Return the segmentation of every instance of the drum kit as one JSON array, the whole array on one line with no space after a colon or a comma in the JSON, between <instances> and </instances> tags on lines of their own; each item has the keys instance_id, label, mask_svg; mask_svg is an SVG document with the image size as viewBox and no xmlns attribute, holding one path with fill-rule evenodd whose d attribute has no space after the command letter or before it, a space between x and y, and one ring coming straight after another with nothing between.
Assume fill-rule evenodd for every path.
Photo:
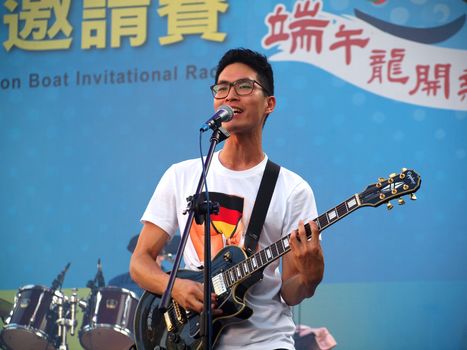
<instances>
[{"instance_id":1,"label":"drum kit","mask_svg":"<svg viewBox=\"0 0 467 350\"><path fill-rule=\"evenodd\" d=\"M83 313L81 327L78 333L81 346L87 350L127 350L133 347L134 342L133 327L135 312L139 300L135 292L114 286L105 286L100 259L98 263L98 270L94 279L89 281L87 287L91 290L87 298L79 298L77 289L73 289L71 296L65 296L61 289L65 274L70 265L69 263L53 282L50 288L39 285L27 285L19 289L14 299L13 305L2 299L1 306L2 318L6 317L3 328L0 332L0 345L7 350L68 350L67 337L68 332L73 336L76 332L78 323L77 316L78 307ZM9 308L9 314L5 311Z\"/></svg>"},{"instance_id":2,"label":"drum kit","mask_svg":"<svg viewBox=\"0 0 467 350\"><path fill-rule=\"evenodd\" d=\"M90 291L89 295L84 298L79 297L76 289L72 289L71 297L66 295L61 290L64 279L70 263L55 278L50 288L40 285L27 285L19 289L12 304L0 298L0 318L4 320L3 329L0 329L0 348L8 350L69 350L67 339L68 332L74 336L78 326L77 316L79 308L83 314L81 325L78 334L80 344L86 350L123 350L136 349L134 342L134 318L139 299L136 293L128 289L116 285L106 286L104 278L100 259L97 261L97 271L93 280L88 281L86 286ZM164 271L169 271L180 241L180 236L175 236L164 248L157 260ZM131 253L134 249L138 238L137 234L130 241L127 248ZM125 285L132 289L137 287L125 273Z\"/></svg>"}]
</instances>

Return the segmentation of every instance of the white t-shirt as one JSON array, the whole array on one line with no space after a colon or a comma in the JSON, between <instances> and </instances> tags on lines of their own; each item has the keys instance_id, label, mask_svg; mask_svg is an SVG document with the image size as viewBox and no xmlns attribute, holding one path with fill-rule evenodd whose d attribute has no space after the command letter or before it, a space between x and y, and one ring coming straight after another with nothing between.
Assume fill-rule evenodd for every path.
<instances>
[{"instance_id":1,"label":"white t-shirt","mask_svg":"<svg viewBox=\"0 0 467 350\"><path fill-rule=\"evenodd\" d=\"M290 308L280 297L281 279L278 259L268 265L264 271L264 278L249 289L245 297L248 306L253 309L253 315L247 320L224 328L216 349L237 349L268 350L278 348L294 349L293 335L295 328ZM218 215L212 215L211 236L212 259L225 244L234 244L242 246L244 237L267 161L267 156L255 167L242 171L235 171L225 168L219 161L219 152L215 152L207 178L207 184L211 199L220 203L220 211ZM310 186L301 177L285 168L281 168L257 248L262 249L274 243L297 228L299 220L309 221L317 217L317 212L314 195ZM187 197L195 193L202 167L200 158L182 162L171 166L162 177L141 220L154 223L173 237L179 227L182 233L189 215L182 215L187 206ZM186 268L195 270L203 264L204 258L202 249L204 241L202 235L204 231L202 226L194 223L184 252L184 260Z\"/></svg>"}]
</instances>

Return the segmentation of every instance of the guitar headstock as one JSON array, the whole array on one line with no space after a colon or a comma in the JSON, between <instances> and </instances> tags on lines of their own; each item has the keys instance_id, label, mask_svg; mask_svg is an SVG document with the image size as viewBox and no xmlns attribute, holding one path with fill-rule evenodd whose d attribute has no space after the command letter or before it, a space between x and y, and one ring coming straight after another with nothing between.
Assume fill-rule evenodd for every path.
<instances>
[{"instance_id":1,"label":"guitar headstock","mask_svg":"<svg viewBox=\"0 0 467 350\"><path fill-rule=\"evenodd\" d=\"M398 203L402 205L405 202L402 196L409 194L412 200L416 200L415 192L419 189L421 182L420 176L413 170L409 170L404 168L400 174L391 174L388 179L380 178L377 183L369 185L364 191L359 194L360 201L362 206L367 205L376 207L386 202L388 209L392 209L392 205L389 201L392 199L399 198Z\"/></svg>"}]
</instances>

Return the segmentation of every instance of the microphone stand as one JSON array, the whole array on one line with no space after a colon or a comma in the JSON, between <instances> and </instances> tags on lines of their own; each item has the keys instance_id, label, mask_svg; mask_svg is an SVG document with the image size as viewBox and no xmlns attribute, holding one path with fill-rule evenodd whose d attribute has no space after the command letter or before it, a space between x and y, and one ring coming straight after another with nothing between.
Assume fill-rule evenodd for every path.
<instances>
[{"instance_id":1,"label":"microphone stand","mask_svg":"<svg viewBox=\"0 0 467 350\"><path fill-rule=\"evenodd\" d=\"M56 290L61 290L63 282L64 282L65 275L67 272L69 268L71 263L70 262L65 266L64 270L61 271L53 281L52 284L51 289L55 291Z\"/></svg>"},{"instance_id":2,"label":"microphone stand","mask_svg":"<svg viewBox=\"0 0 467 350\"><path fill-rule=\"evenodd\" d=\"M181 238L172 270L170 274L168 285L161 299L159 310L163 315L168 309L170 301L170 297L186 244L192 224L193 218L198 222L204 220L205 224L204 271L204 310L201 316L202 322L200 322L200 334L203 339L203 350L210 350L212 347L212 321L211 298L212 289L211 282L211 258L210 235L210 220L208 212L215 212L216 210L212 203L200 202L199 198L202 191L211 161L217 145L231 135L225 129L220 126L221 121L212 126L213 130L210 147L207 155L204 161L203 172L200 177L195 195L191 196L187 198L188 204L187 208L184 212L184 214L188 213L188 219Z\"/></svg>"}]
</instances>

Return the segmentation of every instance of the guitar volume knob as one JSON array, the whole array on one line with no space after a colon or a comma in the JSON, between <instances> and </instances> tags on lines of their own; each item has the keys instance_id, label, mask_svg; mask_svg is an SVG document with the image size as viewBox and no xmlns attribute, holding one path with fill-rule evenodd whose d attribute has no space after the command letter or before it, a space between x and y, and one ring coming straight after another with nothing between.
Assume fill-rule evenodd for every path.
<instances>
[{"instance_id":1,"label":"guitar volume knob","mask_svg":"<svg viewBox=\"0 0 467 350\"><path fill-rule=\"evenodd\" d=\"M169 333L168 337L170 342L177 343L181 340L180 339L179 335L176 334L171 332L172 333Z\"/></svg>"},{"instance_id":2,"label":"guitar volume knob","mask_svg":"<svg viewBox=\"0 0 467 350\"><path fill-rule=\"evenodd\" d=\"M229 262L233 261L232 260L232 256L231 252L226 252L223 257L224 261Z\"/></svg>"}]
</instances>

